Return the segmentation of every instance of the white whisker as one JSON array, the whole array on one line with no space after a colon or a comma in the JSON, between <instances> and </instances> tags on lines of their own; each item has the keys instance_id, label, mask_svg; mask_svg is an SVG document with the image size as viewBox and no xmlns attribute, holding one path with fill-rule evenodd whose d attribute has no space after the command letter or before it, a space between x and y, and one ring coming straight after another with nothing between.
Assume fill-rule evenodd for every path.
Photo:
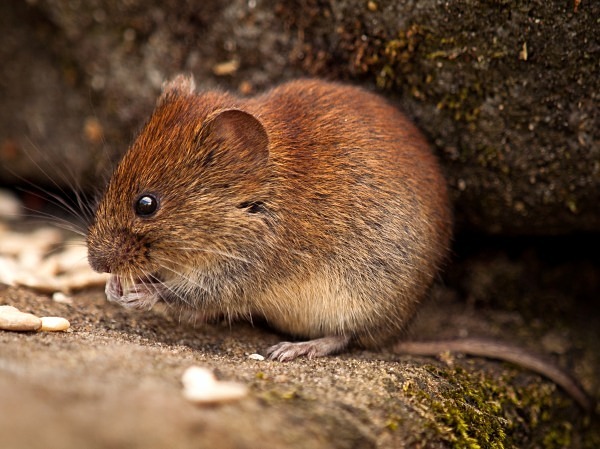
<instances>
[{"instance_id":1,"label":"white whisker","mask_svg":"<svg viewBox=\"0 0 600 449\"><path fill-rule=\"evenodd\" d=\"M222 251L203 248L184 247L180 247L177 249L184 251L199 252L203 252L207 253L221 256L240 261L246 263L250 263L250 260L244 257L240 256L230 253Z\"/></svg>"},{"instance_id":2,"label":"white whisker","mask_svg":"<svg viewBox=\"0 0 600 449\"><path fill-rule=\"evenodd\" d=\"M62 196L52 192L11 171L15 177L34 190L30 190L19 188L17 189L21 191L46 201L65 212L69 215L86 223L90 223L93 217L93 209L83 201L83 190L76 177L70 170L68 166L62 167L69 172L70 178L64 175L64 171L57 170L58 174L62 179L66 185L70 187L68 193L64 187L57 183L53 177L27 152L26 153L29 159L44 175ZM71 204L65 199L74 193L76 200L75 204ZM30 144L35 148L37 147L30 140ZM38 150L42 156L44 153Z\"/></svg>"},{"instance_id":3,"label":"white whisker","mask_svg":"<svg viewBox=\"0 0 600 449\"><path fill-rule=\"evenodd\" d=\"M189 284L188 288L191 288L191 286L194 286L205 291L209 291L205 287L201 285L182 272L175 269L171 267L166 265L165 262L172 263L169 259L157 258L158 261L161 262L161 268L162 268L168 271L185 280Z\"/></svg>"},{"instance_id":4,"label":"white whisker","mask_svg":"<svg viewBox=\"0 0 600 449\"><path fill-rule=\"evenodd\" d=\"M35 210L28 208L24 209L32 213L23 215L24 218L28 218L33 220L38 221L43 224L47 224L49 220L51 224L61 229L77 234L82 237L86 237L86 233L84 229L80 228L77 224L64 218L56 216L52 214L45 212Z\"/></svg>"}]
</instances>

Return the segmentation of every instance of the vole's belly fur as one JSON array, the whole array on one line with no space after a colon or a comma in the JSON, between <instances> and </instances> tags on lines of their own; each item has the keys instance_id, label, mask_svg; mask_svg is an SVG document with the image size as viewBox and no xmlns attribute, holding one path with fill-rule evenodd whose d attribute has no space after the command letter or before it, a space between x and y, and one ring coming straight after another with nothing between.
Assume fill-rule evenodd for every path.
<instances>
[{"instance_id":1,"label":"vole's belly fur","mask_svg":"<svg viewBox=\"0 0 600 449\"><path fill-rule=\"evenodd\" d=\"M411 274L403 266L390 263L368 266L370 262L355 259L344 264L340 262L308 272L300 269L293 275L278 277L278 269L272 266L274 282L253 285L252 280L237 286L229 277L222 285L213 277L208 278L192 274L186 276L191 282L179 282L177 295L173 297L167 291L163 300L195 311L206 317L247 318L262 317L275 328L297 337L314 338L336 335L346 335L364 346L380 345L388 338L398 334L412 314L422 295L419 283L410 284L394 282L392 277L381 275L386 271L395 271L400 279ZM417 280L423 274L413 273ZM183 304L182 297L187 299Z\"/></svg>"},{"instance_id":2,"label":"vole's belly fur","mask_svg":"<svg viewBox=\"0 0 600 449\"><path fill-rule=\"evenodd\" d=\"M411 314L407 301L398 297L401 293L391 290L391 286L382 280L377 287L377 291L366 292L363 286L352 283L340 283L337 275L319 273L306 279L291 280L282 284L275 285L261 296L257 313L265 317L267 321L277 328L293 335L311 339L335 335L346 335L366 346L380 344L386 337L398 332Z\"/></svg>"}]
</instances>

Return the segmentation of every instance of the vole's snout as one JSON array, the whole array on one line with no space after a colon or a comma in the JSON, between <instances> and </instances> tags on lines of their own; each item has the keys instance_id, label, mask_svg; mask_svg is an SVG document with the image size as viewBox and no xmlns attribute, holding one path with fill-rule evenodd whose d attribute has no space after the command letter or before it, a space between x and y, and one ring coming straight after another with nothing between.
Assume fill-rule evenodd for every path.
<instances>
[{"instance_id":1,"label":"vole's snout","mask_svg":"<svg viewBox=\"0 0 600 449\"><path fill-rule=\"evenodd\" d=\"M95 251L88 248L88 262L94 271L102 273L110 273L111 271L110 265L109 261L107 257L103 257Z\"/></svg>"},{"instance_id":2,"label":"vole's snout","mask_svg":"<svg viewBox=\"0 0 600 449\"><path fill-rule=\"evenodd\" d=\"M100 273L110 273L114 271L116 249L124 243L116 241L121 239L115 238L108 240L99 234L97 229L92 227L88 230L87 247L87 253L88 262L92 269Z\"/></svg>"},{"instance_id":3,"label":"vole's snout","mask_svg":"<svg viewBox=\"0 0 600 449\"><path fill-rule=\"evenodd\" d=\"M88 262L93 269L98 272L104 272L114 274L120 274L144 267L147 268L148 260L149 246L145 240L143 235L139 235L126 231L121 231L113 229L101 230L91 228L88 232L87 249L88 247Z\"/></svg>"},{"instance_id":4,"label":"vole's snout","mask_svg":"<svg viewBox=\"0 0 600 449\"><path fill-rule=\"evenodd\" d=\"M88 253L88 262L92 269L97 272L104 273L110 273L112 264L111 263L111 258L108 251L104 249L94 240L88 239L87 245Z\"/></svg>"}]
</instances>

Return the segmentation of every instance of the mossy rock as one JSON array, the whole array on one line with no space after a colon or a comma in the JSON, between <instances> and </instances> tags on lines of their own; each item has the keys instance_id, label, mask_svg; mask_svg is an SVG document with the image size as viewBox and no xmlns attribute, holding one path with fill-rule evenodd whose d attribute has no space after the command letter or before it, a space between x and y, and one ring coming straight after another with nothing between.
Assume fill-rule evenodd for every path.
<instances>
[{"instance_id":1,"label":"mossy rock","mask_svg":"<svg viewBox=\"0 0 600 449\"><path fill-rule=\"evenodd\" d=\"M428 135L446 169L455 202L458 227L496 233L547 234L600 229L600 115L599 40L597 31L600 5L597 1L550 2L546 1L488 2L427 0L415 2L349 0L326 2L311 0L279 1L275 0L189 3L180 0L119 2L104 0L96 2L5 2L0 5L0 20L5 38L0 58L11 63L0 67L0 92L5 100L0 107L0 182L16 182L15 173L39 184L66 184L64 160L83 186L96 186L148 116L163 80L181 71L193 72L202 88L221 86L249 94L295 76L317 76L363 84L398 102Z\"/></svg>"}]
</instances>

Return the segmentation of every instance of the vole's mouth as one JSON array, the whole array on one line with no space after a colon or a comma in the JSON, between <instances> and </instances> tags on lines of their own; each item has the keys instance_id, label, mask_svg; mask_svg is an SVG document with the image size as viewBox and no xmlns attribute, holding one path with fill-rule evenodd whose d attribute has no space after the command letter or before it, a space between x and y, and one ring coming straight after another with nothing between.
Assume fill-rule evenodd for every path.
<instances>
[{"instance_id":1,"label":"vole's mouth","mask_svg":"<svg viewBox=\"0 0 600 449\"><path fill-rule=\"evenodd\" d=\"M111 275L108 280L106 286L106 290L107 296L111 299L118 298L123 296L123 286L121 281L121 277L117 275ZM109 289L111 293L109 296Z\"/></svg>"},{"instance_id":2,"label":"vole's mouth","mask_svg":"<svg viewBox=\"0 0 600 449\"><path fill-rule=\"evenodd\" d=\"M119 302L123 302L127 298L133 295L138 297L153 293L158 294L160 286L163 282L161 275L157 274L149 275L142 277L123 276L115 274L112 274L107 281L105 292L109 300Z\"/></svg>"}]
</instances>

